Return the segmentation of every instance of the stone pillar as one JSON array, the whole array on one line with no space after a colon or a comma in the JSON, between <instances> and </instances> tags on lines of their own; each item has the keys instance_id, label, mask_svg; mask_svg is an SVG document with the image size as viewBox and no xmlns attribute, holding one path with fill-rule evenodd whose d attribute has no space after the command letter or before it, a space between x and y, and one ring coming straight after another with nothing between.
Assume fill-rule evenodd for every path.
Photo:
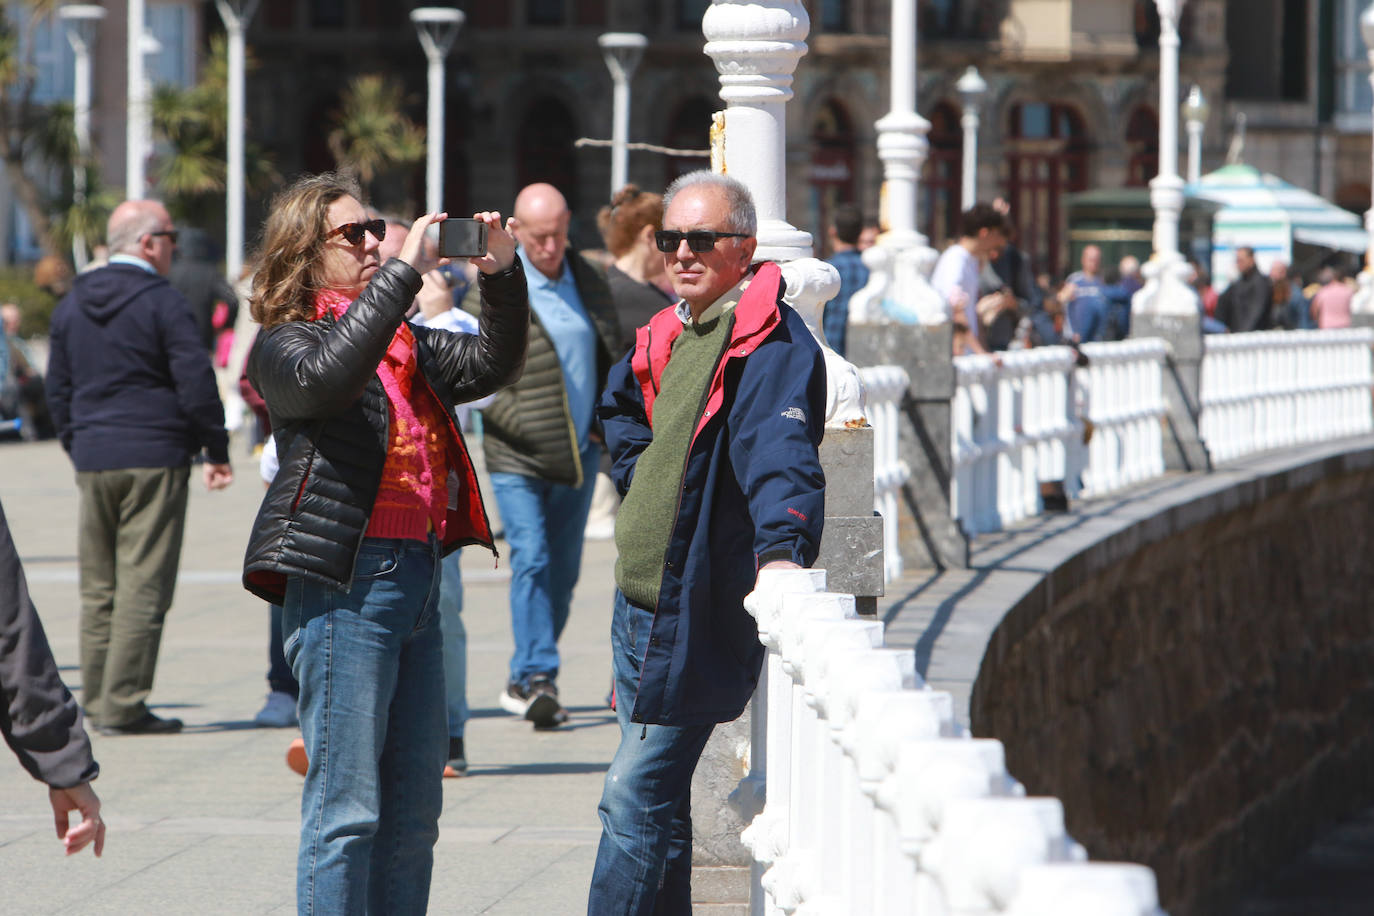
<instances>
[{"instance_id":1,"label":"stone pillar","mask_svg":"<svg viewBox=\"0 0 1374 916\"><path fill-rule=\"evenodd\" d=\"M1163 440L1164 466L1170 470L1198 471L1211 470L1212 466L1209 453L1199 434L1201 365L1204 355L1204 348L1200 317L1196 314L1170 315L1135 311L1132 317L1130 336L1134 338L1161 338L1168 344L1170 352L1166 362L1163 384L1168 413Z\"/></svg>"},{"instance_id":2,"label":"stone pillar","mask_svg":"<svg viewBox=\"0 0 1374 916\"><path fill-rule=\"evenodd\" d=\"M883 325L866 324L850 327L848 349L856 362L865 365L898 365L907 370L911 380L907 403L903 407L900 450L912 473L904 488L897 544L905 566L931 568L966 568L969 564L969 539L953 517L950 502L953 445L952 408L956 380L952 360L952 325L946 323L933 327L895 324Z\"/></svg>"}]
</instances>

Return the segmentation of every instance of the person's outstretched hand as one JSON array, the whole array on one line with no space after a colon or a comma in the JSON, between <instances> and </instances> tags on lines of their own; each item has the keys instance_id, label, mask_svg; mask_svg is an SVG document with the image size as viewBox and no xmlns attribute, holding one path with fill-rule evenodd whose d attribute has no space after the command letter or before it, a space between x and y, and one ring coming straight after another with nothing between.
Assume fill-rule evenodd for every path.
<instances>
[{"instance_id":1,"label":"person's outstretched hand","mask_svg":"<svg viewBox=\"0 0 1374 916\"><path fill-rule=\"evenodd\" d=\"M101 802L88 782L65 789L49 788L50 802L54 813L56 834L64 843L67 855L74 855L93 842L95 856L100 857L103 851L106 827L100 816ZM69 816L72 811L81 813L82 821L74 827L69 824Z\"/></svg>"},{"instance_id":2,"label":"person's outstretched hand","mask_svg":"<svg viewBox=\"0 0 1374 916\"><path fill-rule=\"evenodd\" d=\"M422 215L412 225L397 257L413 267L419 264L426 231L431 224L442 222L447 216L446 212ZM440 259L439 264L447 263L447 259Z\"/></svg>"},{"instance_id":3,"label":"person's outstretched hand","mask_svg":"<svg viewBox=\"0 0 1374 916\"><path fill-rule=\"evenodd\" d=\"M488 233L487 248L487 255L469 259L483 274L496 274L508 269L515 259L516 243L514 234L520 223L513 217L507 219L503 228L500 212L487 211L474 214L473 218L486 224Z\"/></svg>"}]
</instances>

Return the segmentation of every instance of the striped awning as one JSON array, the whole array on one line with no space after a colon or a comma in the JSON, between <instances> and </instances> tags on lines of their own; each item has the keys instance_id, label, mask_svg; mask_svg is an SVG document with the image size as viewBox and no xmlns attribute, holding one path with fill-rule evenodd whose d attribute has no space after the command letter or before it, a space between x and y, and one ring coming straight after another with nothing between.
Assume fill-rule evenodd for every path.
<instances>
[{"instance_id":1,"label":"striped awning","mask_svg":"<svg viewBox=\"0 0 1374 916\"><path fill-rule=\"evenodd\" d=\"M1265 271L1275 259L1292 263L1294 242L1335 250L1362 253L1368 248L1368 236L1359 217L1313 193L1246 164L1232 164L1205 175L1197 183L1188 185L1186 193L1219 202L1223 207L1215 214L1213 226L1213 285L1221 290L1236 277L1234 249L1246 246L1254 249L1258 266Z\"/></svg>"}]
</instances>

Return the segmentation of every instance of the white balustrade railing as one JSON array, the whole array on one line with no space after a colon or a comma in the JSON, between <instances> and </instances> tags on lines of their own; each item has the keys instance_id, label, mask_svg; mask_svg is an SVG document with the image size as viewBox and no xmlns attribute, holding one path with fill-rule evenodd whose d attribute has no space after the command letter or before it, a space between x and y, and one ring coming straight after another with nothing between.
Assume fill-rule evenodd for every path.
<instances>
[{"instance_id":1,"label":"white balustrade railing","mask_svg":"<svg viewBox=\"0 0 1374 916\"><path fill-rule=\"evenodd\" d=\"M910 466L901 458L899 415L910 381L907 371L897 366L879 366L860 369L859 373L866 392L867 417L874 430L874 507L883 520L885 582L901 576L903 568L898 542L899 535L898 508L901 490L910 477Z\"/></svg>"},{"instance_id":2,"label":"white balustrade railing","mask_svg":"<svg viewBox=\"0 0 1374 916\"><path fill-rule=\"evenodd\" d=\"M1207 336L1201 372L1199 432L1214 462L1223 462L1262 451L1374 431L1374 414L1371 410L1371 388L1374 384L1374 363L1371 359L1374 328L1317 331L1264 332Z\"/></svg>"},{"instance_id":3,"label":"white balustrade railing","mask_svg":"<svg viewBox=\"0 0 1374 916\"><path fill-rule=\"evenodd\" d=\"M853 595L826 592L824 570L763 570L745 606L756 618L768 660L754 708L755 762L765 760L765 804L741 837L761 868L751 912L769 914L862 914L874 916L1042 916L1159 915L1153 872L1140 866L1085 863L1085 851L1066 834L1061 803L1053 798L1029 798L1007 771L1000 741L970 738L955 722L951 695L928 688L916 672L910 648L886 648L881 621L857 618Z\"/></svg>"},{"instance_id":4,"label":"white balustrade railing","mask_svg":"<svg viewBox=\"0 0 1374 916\"><path fill-rule=\"evenodd\" d=\"M1060 481L1070 495L1100 496L1163 474L1162 426L1167 409L1162 390L1167 347L1161 339L1145 339L1083 345L1089 365L1077 369L1074 353L1064 346L1011 351L994 356L963 356L954 358L957 385L953 406L952 512L970 535L995 531L1041 512L1040 483ZM1084 429L1092 429L1085 444Z\"/></svg>"},{"instance_id":5,"label":"white balustrade railing","mask_svg":"<svg viewBox=\"0 0 1374 916\"><path fill-rule=\"evenodd\" d=\"M1082 461L1079 477L1081 495L1091 497L1104 495L1164 474L1163 427L1168 408L1164 397L1163 376L1168 350L1164 340L1149 338L1107 343L1091 343L1081 346L1089 365L1075 370L1079 416L1088 423L1092 433L1086 445L1078 450Z\"/></svg>"},{"instance_id":6,"label":"white balustrade railing","mask_svg":"<svg viewBox=\"0 0 1374 916\"><path fill-rule=\"evenodd\" d=\"M1040 482L1065 479L1068 449L1082 429L1071 406L1070 376L1076 357L1067 347L1046 347L998 354L955 357L956 389L953 407L951 510L969 534L995 531L1040 512Z\"/></svg>"}]
</instances>

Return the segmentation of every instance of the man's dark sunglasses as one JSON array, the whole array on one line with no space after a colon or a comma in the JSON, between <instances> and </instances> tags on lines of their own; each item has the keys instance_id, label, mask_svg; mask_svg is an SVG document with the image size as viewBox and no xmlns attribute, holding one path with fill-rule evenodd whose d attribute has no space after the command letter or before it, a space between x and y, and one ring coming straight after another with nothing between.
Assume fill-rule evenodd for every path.
<instances>
[{"instance_id":1,"label":"man's dark sunglasses","mask_svg":"<svg viewBox=\"0 0 1374 916\"><path fill-rule=\"evenodd\" d=\"M700 253L712 250L716 241L722 238L748 238L748 234L731 232L719 232L707 230L693 230L685 232L668 230L655 231L655 243L659 251L669 253L676 250L685 238L691 251Z\"/></svg>"},{"instance_id":2,"label":"man's dark sunglasses","mask_svg":"<svg viewBox=\"0 0 1374 916\"><path fill-rule=\"evenodd\" d=\"M341 234L349 244L356 246L364 241L366 233L370 233L380 241L384 239L386 234L386 223L384 219L376 219L360 223L352 222L336 227L325 236L326 240Z\"/></svg>"},{"instance_id":3,"label":"man's dark sunglasses","mask_svg":"<svg viewBox=\"0 0 1374 916\"><path fill-rule=\"evenodd\" d=\"M178 230L167 230L157 231L146 233L150 237L166 237L172 245L176 245L178 238Z\"/></svg>"}]
</instances>

